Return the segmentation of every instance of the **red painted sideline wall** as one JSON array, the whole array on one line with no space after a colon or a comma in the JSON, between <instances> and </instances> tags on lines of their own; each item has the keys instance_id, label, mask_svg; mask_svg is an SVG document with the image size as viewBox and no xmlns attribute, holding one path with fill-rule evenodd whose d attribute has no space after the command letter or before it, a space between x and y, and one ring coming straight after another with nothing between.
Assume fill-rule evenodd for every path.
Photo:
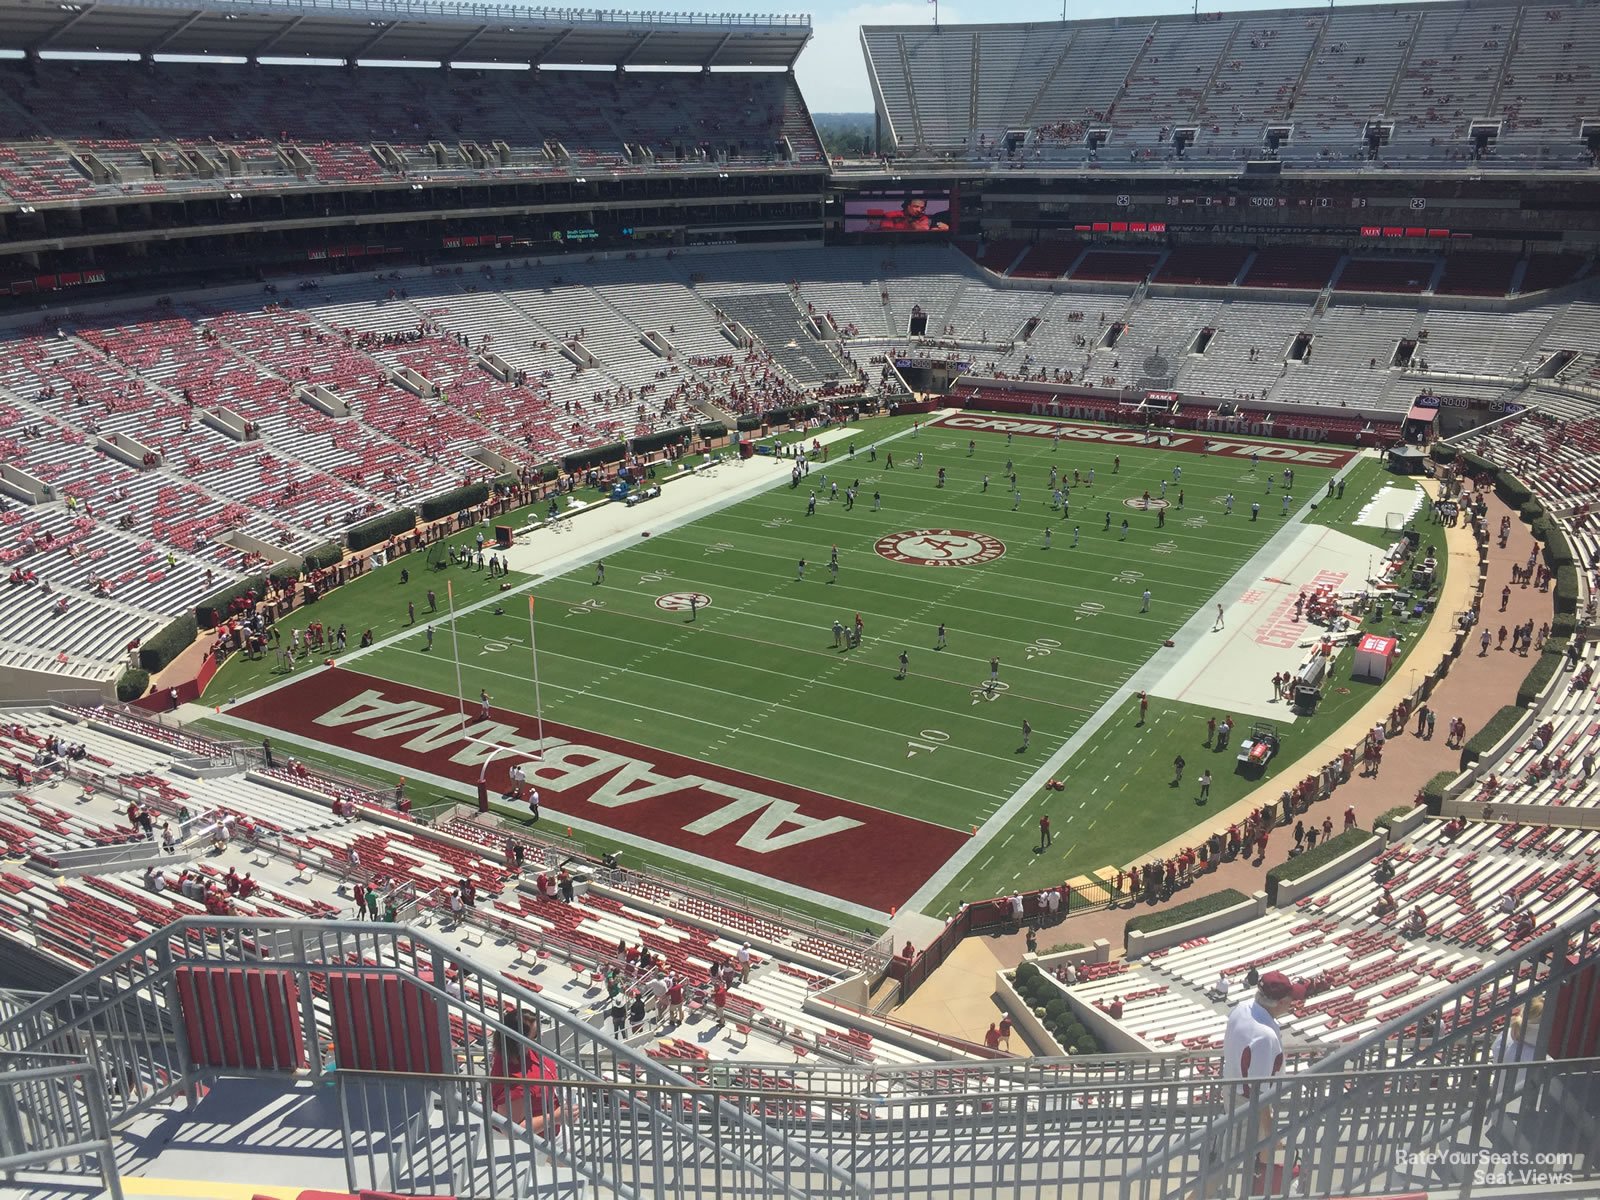
<instances>
[{"instance_id":1,"label":"red painted sideline wall","mask_svg":"<svg viewBox=\"0 0 1600 1200\"><path fill-rule=\"evenodd\" d=\"M188 703L197 700L219 668L219 663L215 655L208 653L203 660L199 671L194 679L178 684L169 684L159 687L133 704L147 711L158 712L169 711L175 707L170 694L171 689L175 687L178 693L178 704Z\"/></svg>"}]
</instances>

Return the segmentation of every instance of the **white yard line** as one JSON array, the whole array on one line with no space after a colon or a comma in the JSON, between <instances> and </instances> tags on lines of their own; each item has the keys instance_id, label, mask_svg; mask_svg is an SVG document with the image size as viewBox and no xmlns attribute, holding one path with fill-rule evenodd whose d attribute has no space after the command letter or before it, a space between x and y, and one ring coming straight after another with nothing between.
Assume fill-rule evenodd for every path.
<instances>
[{"instance_id":1,"label":"white yard line","mask_svg":"<svg viewBox=\"0 0 1600 1200\"><path fill-rule=\"evenodd\" d=\"M1055 777L1073 755L1103 728L1127 697L1150 688L1169 671L1168 658L1189 652L1199 641L1210 636L1217 603L1229 604L1257 582L1264 571L1290 548L1300 536L1309 501L1288 518L1276 518L1284 523L1234 574L1221 590L1173 635L1174 648L1159 650L1129 678L1121 690L1107 701L980 826L977 833L950 858L906 902L902 909L922 911L962 872L1000 830L1012 824L1050 778Z\"/></svg>"}]
</instances>

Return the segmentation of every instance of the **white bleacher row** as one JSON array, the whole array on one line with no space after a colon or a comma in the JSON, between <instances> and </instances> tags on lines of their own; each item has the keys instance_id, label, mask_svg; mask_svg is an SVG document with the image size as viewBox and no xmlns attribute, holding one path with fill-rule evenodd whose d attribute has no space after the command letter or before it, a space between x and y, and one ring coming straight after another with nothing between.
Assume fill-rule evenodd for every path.
<instances>
[{"instance_id":1,"label":"white bleacher row","mask_svg":"<svg viewBox=\"0 0 1600 1200\"><path fill-rule=\"evenodd\" d=\"M182 804L197 818L207 811L222 810L248 817L287 834L327 828L339 823L328 804L316 802L279 788L258 783L243 774L198 778L172 769L175 758L184 757L181 746L157 749L91 726L77 714L53 709L35 710L7 710L6 720L18 723L38 737L56 735L71 743L82 743L91 757L72 764L73 780L87 791L116 793L119 785L130 794L159 794L164 812L173 812Z\"/></svg>"},{"instance_id":2,"label":"white bleacher row","mask_svg":"<svg viewBox=\"0 0 1600 1200\"><path fill-rule=\"evenodd\" d=\"M326 807L238 774L197 781L171 772L168 753L89 726L107 715L91 710L12 710L0 735L0 750L24 756L49 733L89 746L87 765L108 779L137 780L142 794L154 798L165 817L181 803L197 814L219 807L280 826L287 858L241 841L193 866L216 879L230 866L252 874L264 890L238 906L241 912L288 916L352 916L345 879L382 877L430 892L470 874L481 888L478 910L454 926L441 907L426 908L418 917L481 962L527 979L552 1002L597 1022L604 997L595 969L622 943L660 950L692 981L701 980L713 960L734 961L742 935L659 915L601 893L580 892L572 906L535 898L484 856L425 833L362 822L334 823ZM664 1028L652 1017L643 1045L659 1034L690 1034L714 1058L766 1062L787 1060L797 1045L822 1057L891 1063L924 1061L913 1052L867 1038L802 1009L812 989L844 979L847 970L793 965L758 952L752 979L732 989L727 1026L713 1039L705 1012L685 1028ZM203 907L171 890L151 893L141 871L114 871L60 882L19 866L0 873L0 927L48 948L86 956L85 935L101 956ZM109 786L93 787L78 780L41 782L26 797L0 797L0 837L14 853L34 848L44 854L81 845L131 840L121 801ZM652 1051L665 1060L704 1061L671 1038L677 1049ZM363 870L356 875L347 864L349 847L360 849ZM204 748L192 737L173 750ZM560 965L568 948L578 951L570 965ZM23 725L24 738L12 739L12 723ZM134 722L129 732L148 737L146 727ZM168 866L165 877L175 882L180 867Z\"/></svg>"},{"instance_id":3,"label":"white bleacher row","mask_svg":"<svg viewBox=\"0 0 1600 1200\"><path fill-rule=\"evenodd\" d=\"M1594 682L1583 688L1574 683L1578 672L1588 670L1592 676L1600 666L1600 645L1590 641L1569 668L1557 674L1551 693L1534 715L1529 733L1496 759L1479 762L1464 799L1515 805L1542 804L1571 808L1600 808L1600 774L1593 765L1600 757L1600 704ZM1552 735L1543 747L1533 745L1536 732L1547 723L1552 727ZM1582 767L1586 760L1592 768L1586 775Z\"/></svg>"},{"instance_id":4,"label":"white bleacher row","mask_svg":"<svg viewBox=\"0 0 1600 1200\"><path fill-rule=\"evenodd\" d=\"M59 589L47 595L41 587L0 585L0 664L36 671L65 674L86 679L101 679L128 661L127 647L134 641L149 635L168 620L84 596L69 596ZM62 599L68 602L64 613L57 608Z\"/></svg>"},{"instance_id":5,"label":"white bleacher row","mask_svg":"<svg viewBox=\"0 0 1600 1200\"><path fill-rule=\"evenodd\" d=\"M1600 415L1574 421L1560 421L1538 410L1530 410L1458 439L1457 445L1508 469L1524 480L1559 518L1579 509L1580 515L1567 523L1570 528L1587 527L1595 518L1584 511L1600 499Z\"/></svg>"},{"instance_id":6,"label":"white bleacher row","mask_svg":"<svg viewBox=\"0 0 1600 1200\"><path fill-rule=\"evenodd\" d=\"M97 820L56 802L56 798L44 793L20 791L9 795L0 795L0 843L7 857L31 853L50 855L61 851L134 840L126 824L119 826Z\"/></svg>"},{"instance_id":7,"label":"white bleacher row","mask_svg":"<svg viewBox=\"0 0 1600 1200\"><path fill-rule=\"evenodd\" d=\"M1383 888L1371 866L1351 872L1318 893L1217 934L1153 953L1122 971L1065 988L1072 999L1108 1014L1114 1000L1122 1003L1119 1026L1149 1046L1219 1047L1228 1003L1217 992L1219 976L1227 975L1233 1000L1242 996L1246 969L1283 971L1292 978L1324 981L1282 1024L1288 1040L1328 1044L1352 1040L1476 971L1527 940L1513 937L1515 917L1500 907L1505 895L1533 918L1535 936L1586 910L1600 881L1600 832L1476 823L1451 840L1442 821L1434 821L1383 854L1397 869L1387 885L1399 906L1398 915L1380 920L1373 913ZM1427 918L1425 933L1403 931L1412 910L1420 907Z\"/></svg>"},{"instance_id":8,"label":"white bleacher row","mask_svg":"<svg viewBox=\"0 0 1600 1200\"><path fill-rule=\"evenodd\" d=\"M1109 151L1117 158L1173 158L1172 136L1179 127L1196 131L1188 158L1244 157L1262 145L1269 125L1293 129L1281 155L1291 160L1362 160L1364 126L1375 116L1387 116L1395 125L1383 158L1467 161L1468 122L1486 118L1501 121L1499 143L1491 154L1509 161L1553 149L1579 161L1578 121L1593 114L1594 48L1600 23L1592 6L1569 2L1555 7L1447 4L1428 8L1220 13L1197 24L1189 15L1021 26L865 27L863 40L897 144L993 159L996 140L1011 129L1032 129L1052 161L1084 161L1088 128L1110 128Z\"/></svg>"},{"instance_id":9,"label":"white bleacher row","mask_svg":"<svg viewBox=\"0 0 1600 1200\"><path fill-rule=\"evenodd\" d=\"M759 396L764 358L711 368L685 367L684 357L731 351L711 308L720 298L771 292L775 280L793 280L798 300L871 337L902 336L913 304L923 305L934 337L953 324L962 338L1015 339L1028 317L1041 318L1031 339L977 355L979 366L1012 376L1058 368L1125 386L1140 383L1149 354L1159 347L1182 391L1213 400L1263 398L1399 412L1438 374L1517 375L1558 349L1600 362L1600 305L1590 296L1510 313L1336 303L1320 316L1308 304L1152 297L1130 304L1131 286L1110 285L1054 294L998 286L965 256L946 246L713 253L591 263L504 263L471 277L418 271L397 281L340 279L311 294L307 310L176 306L82 325L74 337L33 330L0 347L0 453L81 501L77 517L52 504L0 517L55 532L55 546L30 567L72 593L64 620L27 597L0 606L0 651L19 664L46 666L66 653L69 673L120 661L125 644L159 626L119 607L168 616L240 576L246 556L227 542L234 530L295 551L320 543L369 513L487 472L474 453L482 446L520 461L574 450L597 435L680 423L699 396L719 403L731 387ZM342 331L397 334L424 321L483 342L534 379L526 389L494 381L448 336L360 353L344 349ZM768 335L796 344L780 347L786 370L816 382L847 371L779 305ZM114 427L164 445L172 460L159 470L135 470L93 448L94 432ZM385 364L415 361L438 376L454 401L420 400L430 419L414 422L419 400L380 379ZM185 413L185 390L199 408L237 405L262 427L261 442L237 444ZM355 418L333 419L288 396L289 381L307 371L354 406ZM582 325L602 369L577 372L553 345ZM679 362L662 361L639 343L653 329L679 346ZM1310 362L1285 363L1289 343L1301 331L1314 335ZM1417 338L1412 371L1387 365L1403 336ZM1094 352L1108 322L1127 319L1119 346ZM1215 333L1204 355L1182 352L1206 326ZM77 558L62 545L68 529L79 530ZM1578 456L1567 472L1575 480L1593 470ZM109 588L109 604L89 602L101 582Z\"/></svg>"}]
</instances>

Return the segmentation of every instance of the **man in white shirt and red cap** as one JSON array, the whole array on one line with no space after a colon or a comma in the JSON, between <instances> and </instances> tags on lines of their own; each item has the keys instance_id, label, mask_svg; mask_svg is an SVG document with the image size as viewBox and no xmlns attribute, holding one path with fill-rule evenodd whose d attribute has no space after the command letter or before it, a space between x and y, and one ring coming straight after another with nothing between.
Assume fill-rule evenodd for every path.
<instances>
[{"instance_id":1,"label":"man in white shirt and red cap","mask_svg":"<svg viewBox=\"0 0 1600 1200\"><path fill-rule=\"evenodd\" d=\"M1306 997L1307 984L1291 981L1283 972L1271 971L1263 975L1253 995L1248 995L1230 1010L1224 1036L1222 1073L1225 1079L1238 1081L1245 1103L1270 1097L1270 1090L1262 1083L1280 1074L1285 1060L1278 1020ZM1270 1103L1259 1104L1258 1141L1267 1143L1273 1128L1273 1115ZM1272 1148L1269 1143L1257 1156L1258 1167L1268 1163Z\"/></svg>"}]
</instances>

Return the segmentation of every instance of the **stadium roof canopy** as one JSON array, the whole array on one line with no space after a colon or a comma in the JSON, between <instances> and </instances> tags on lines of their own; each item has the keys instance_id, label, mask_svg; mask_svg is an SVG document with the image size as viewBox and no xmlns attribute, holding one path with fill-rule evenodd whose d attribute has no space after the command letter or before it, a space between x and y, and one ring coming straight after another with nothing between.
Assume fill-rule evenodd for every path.
<instances>
[{"instance_id":1,"label":"stadium roof canopy","mask_svg":"<svg viewBox=\"0 0 1600 1200\"><path fill-rule=\"evenodd\" d=\"M0 0L0 49L73 53L102 52L173 55L527 63L546 65L791 67L812 33L808 15L733 15L663 12L627 12L422 0L91 0Z\"/></svg>"}]
</instances>

